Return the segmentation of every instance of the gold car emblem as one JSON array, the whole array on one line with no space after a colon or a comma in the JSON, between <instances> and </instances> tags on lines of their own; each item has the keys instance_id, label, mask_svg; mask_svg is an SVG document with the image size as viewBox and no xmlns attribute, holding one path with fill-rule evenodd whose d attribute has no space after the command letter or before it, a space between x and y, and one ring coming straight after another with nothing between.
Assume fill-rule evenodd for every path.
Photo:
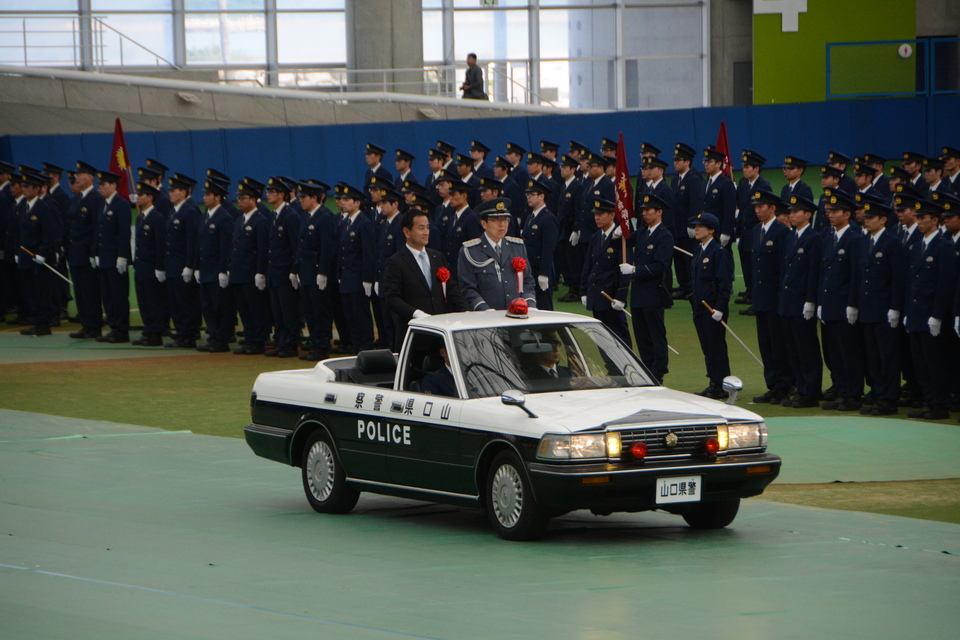
<instances>
[{"instance_id":1,"label":"gold car emblem","mask_svg":"<svg viewBox=\"0 0 960 640\"><path fill-rule=\"evenodd\" d=\"M673 432L669 432L664 438L665 445L669 448L674 448L678 443L679 439L677 435Z\"/></svg>"}]
</instances>

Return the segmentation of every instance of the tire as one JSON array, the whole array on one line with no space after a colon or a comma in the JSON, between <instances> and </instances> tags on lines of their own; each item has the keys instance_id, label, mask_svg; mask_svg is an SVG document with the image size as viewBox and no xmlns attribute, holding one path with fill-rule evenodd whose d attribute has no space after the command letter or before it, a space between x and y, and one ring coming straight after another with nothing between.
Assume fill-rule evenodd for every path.
<instances>
[{"instance_id":1,"label":"tire","mask_svg":"<svg viewBox=\"0 0 960 640\"><path fill-rule=\"evenodd\" d=\"M304 449L301 464L303 487L310 506L319 513L342 514L350 512L359 500L360 491L347 483L345 474L334 447L325 433L318 431L310 436Z\"/></svg>"},{"instance_id":2,"label":"tire","mask_svg":"<svg viewBox=\"0 0 960 640\"><path fill-rule=\"evenodd\" d=\"M511 451L503 451L495 457L489 469L486 481L486 505L489 519L494 529L500 537L507 540L526 541L537 539L544 534L550 517L536 502L523 465L517 455Z\"/></svg>"},{"instance_id":3,"label":"tire","mask_svg":"<svg viewBox=\"0 0 960 640\"><path fill-rule=\"evenodd\" d=\"M681 514L683 518L689 526L695 529L718 529L723 528L731 524L737 515L740 503L740 498L725 500L700 504Z\"/></svg>"}]
</instances>

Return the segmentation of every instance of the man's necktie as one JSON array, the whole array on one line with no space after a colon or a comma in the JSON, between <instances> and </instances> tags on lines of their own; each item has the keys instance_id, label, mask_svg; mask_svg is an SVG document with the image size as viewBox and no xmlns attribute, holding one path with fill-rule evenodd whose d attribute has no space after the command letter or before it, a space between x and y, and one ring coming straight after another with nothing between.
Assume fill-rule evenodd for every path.
<instances>
[{"instance_id":1,"label":"man's necktie","mask_svg":"<svg viewBox=\"0 0 960 640\"><path fill-rule=\"evenodd\" d=\"M428 257L425 250L419 253L419 258L420 266L426 280L427 285L428 289L432 291L432 279L430 274L430 270Z\"/></svg>"}]
</instances>

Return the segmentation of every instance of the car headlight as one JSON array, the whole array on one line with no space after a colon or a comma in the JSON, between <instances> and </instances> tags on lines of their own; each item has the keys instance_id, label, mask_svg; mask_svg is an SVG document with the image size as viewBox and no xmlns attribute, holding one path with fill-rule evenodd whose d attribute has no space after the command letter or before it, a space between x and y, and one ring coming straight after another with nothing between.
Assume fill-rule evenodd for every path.
<instances>
[{"instance_id":1,"label":"car headlight","mask_svg":"<svg viewBox=\"0 0 960 640\"><path fill-rule=\"evenodd\" d=\"M568 435L550 434L543 436L538 447L537 454L538 459L553 460L573 460L602 459L618 456L620 452L620 434L615 432L597 432L593 433L572 434Z\"/></svg>"},{"instance_id":2,"label":"car headlight","mask_svg":"<svg viewBox=\"0 0 960 640\"><path fill-rule=\"evenodd\" d=\"M718 439L720 443L719 451L724 451L738 449L765 448L767 444L767 428L764 422L754 423L718 425Z\"/></svg>"}]
</instances>

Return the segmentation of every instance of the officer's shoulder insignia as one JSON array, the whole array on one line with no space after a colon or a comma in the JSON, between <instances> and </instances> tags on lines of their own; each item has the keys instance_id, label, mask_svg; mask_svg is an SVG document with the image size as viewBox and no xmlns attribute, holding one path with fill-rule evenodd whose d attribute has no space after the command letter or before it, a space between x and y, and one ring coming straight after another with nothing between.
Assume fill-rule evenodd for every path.
<instances>
[{"instance_id":1,"label":"officer's shoulder insignia","mask_svg":"<svg viewBox=\"0 0 960 640\"><path fill-rule=\"evenodd\" d=\"M804 249L802 247L797 250L798 255L799 254L803 254L804 253Z\"/></svg>"},{"instance_id":2,"label":"officer's shoulder insignia","mask_svg":"<svg viewBox=\"0 0 960 640\"><path fill-rule=\"evenodd\" d=\"M766 246L773 246L773 241L771 240L767 240L766 242Z\"/></svg>"},{"instance_id":3,"label":"officer's shoulder insignia","mask_svg":"<svg viewBox=\"0 0 960 640\"><path fill-rule=\"evenodd\" d=\"M926 261L927 262L933 262L934 259L933 256L927 256Z\"/></svg>"},{"instance_id":4,"label":"officer's shoulder insignia","mask_svg":"<svg viewBox=\"0 0 960 640\"><path fill-rule=\"evenodd\" d=\"M845 250L843 249L839 249L837 253L839 254L837 255L843 255L845 254Z\"/></svg>"},{"instance_id":5,"label":"officer's shoulder insignia","mask_svg":"<svg viewBox=\"0 0 960 640\"><path fill-rule=\"evenodd\" d=\"M517 244L523 244L523 240L521 238L509 236L506 236L505 239L510 242Z\"/></svg>"},{"instance_id":6,"label":"officer's shoulder insignia","mask_svg":"<svg viewBox=\"0 0 960 640\"><path fill-rule=\"evenodd\" d=\"M462 243L463 247L472 247L477 245L481 242L481 238L474 238L476 239L469 240Z\"/></svg>"}]
</instances>

